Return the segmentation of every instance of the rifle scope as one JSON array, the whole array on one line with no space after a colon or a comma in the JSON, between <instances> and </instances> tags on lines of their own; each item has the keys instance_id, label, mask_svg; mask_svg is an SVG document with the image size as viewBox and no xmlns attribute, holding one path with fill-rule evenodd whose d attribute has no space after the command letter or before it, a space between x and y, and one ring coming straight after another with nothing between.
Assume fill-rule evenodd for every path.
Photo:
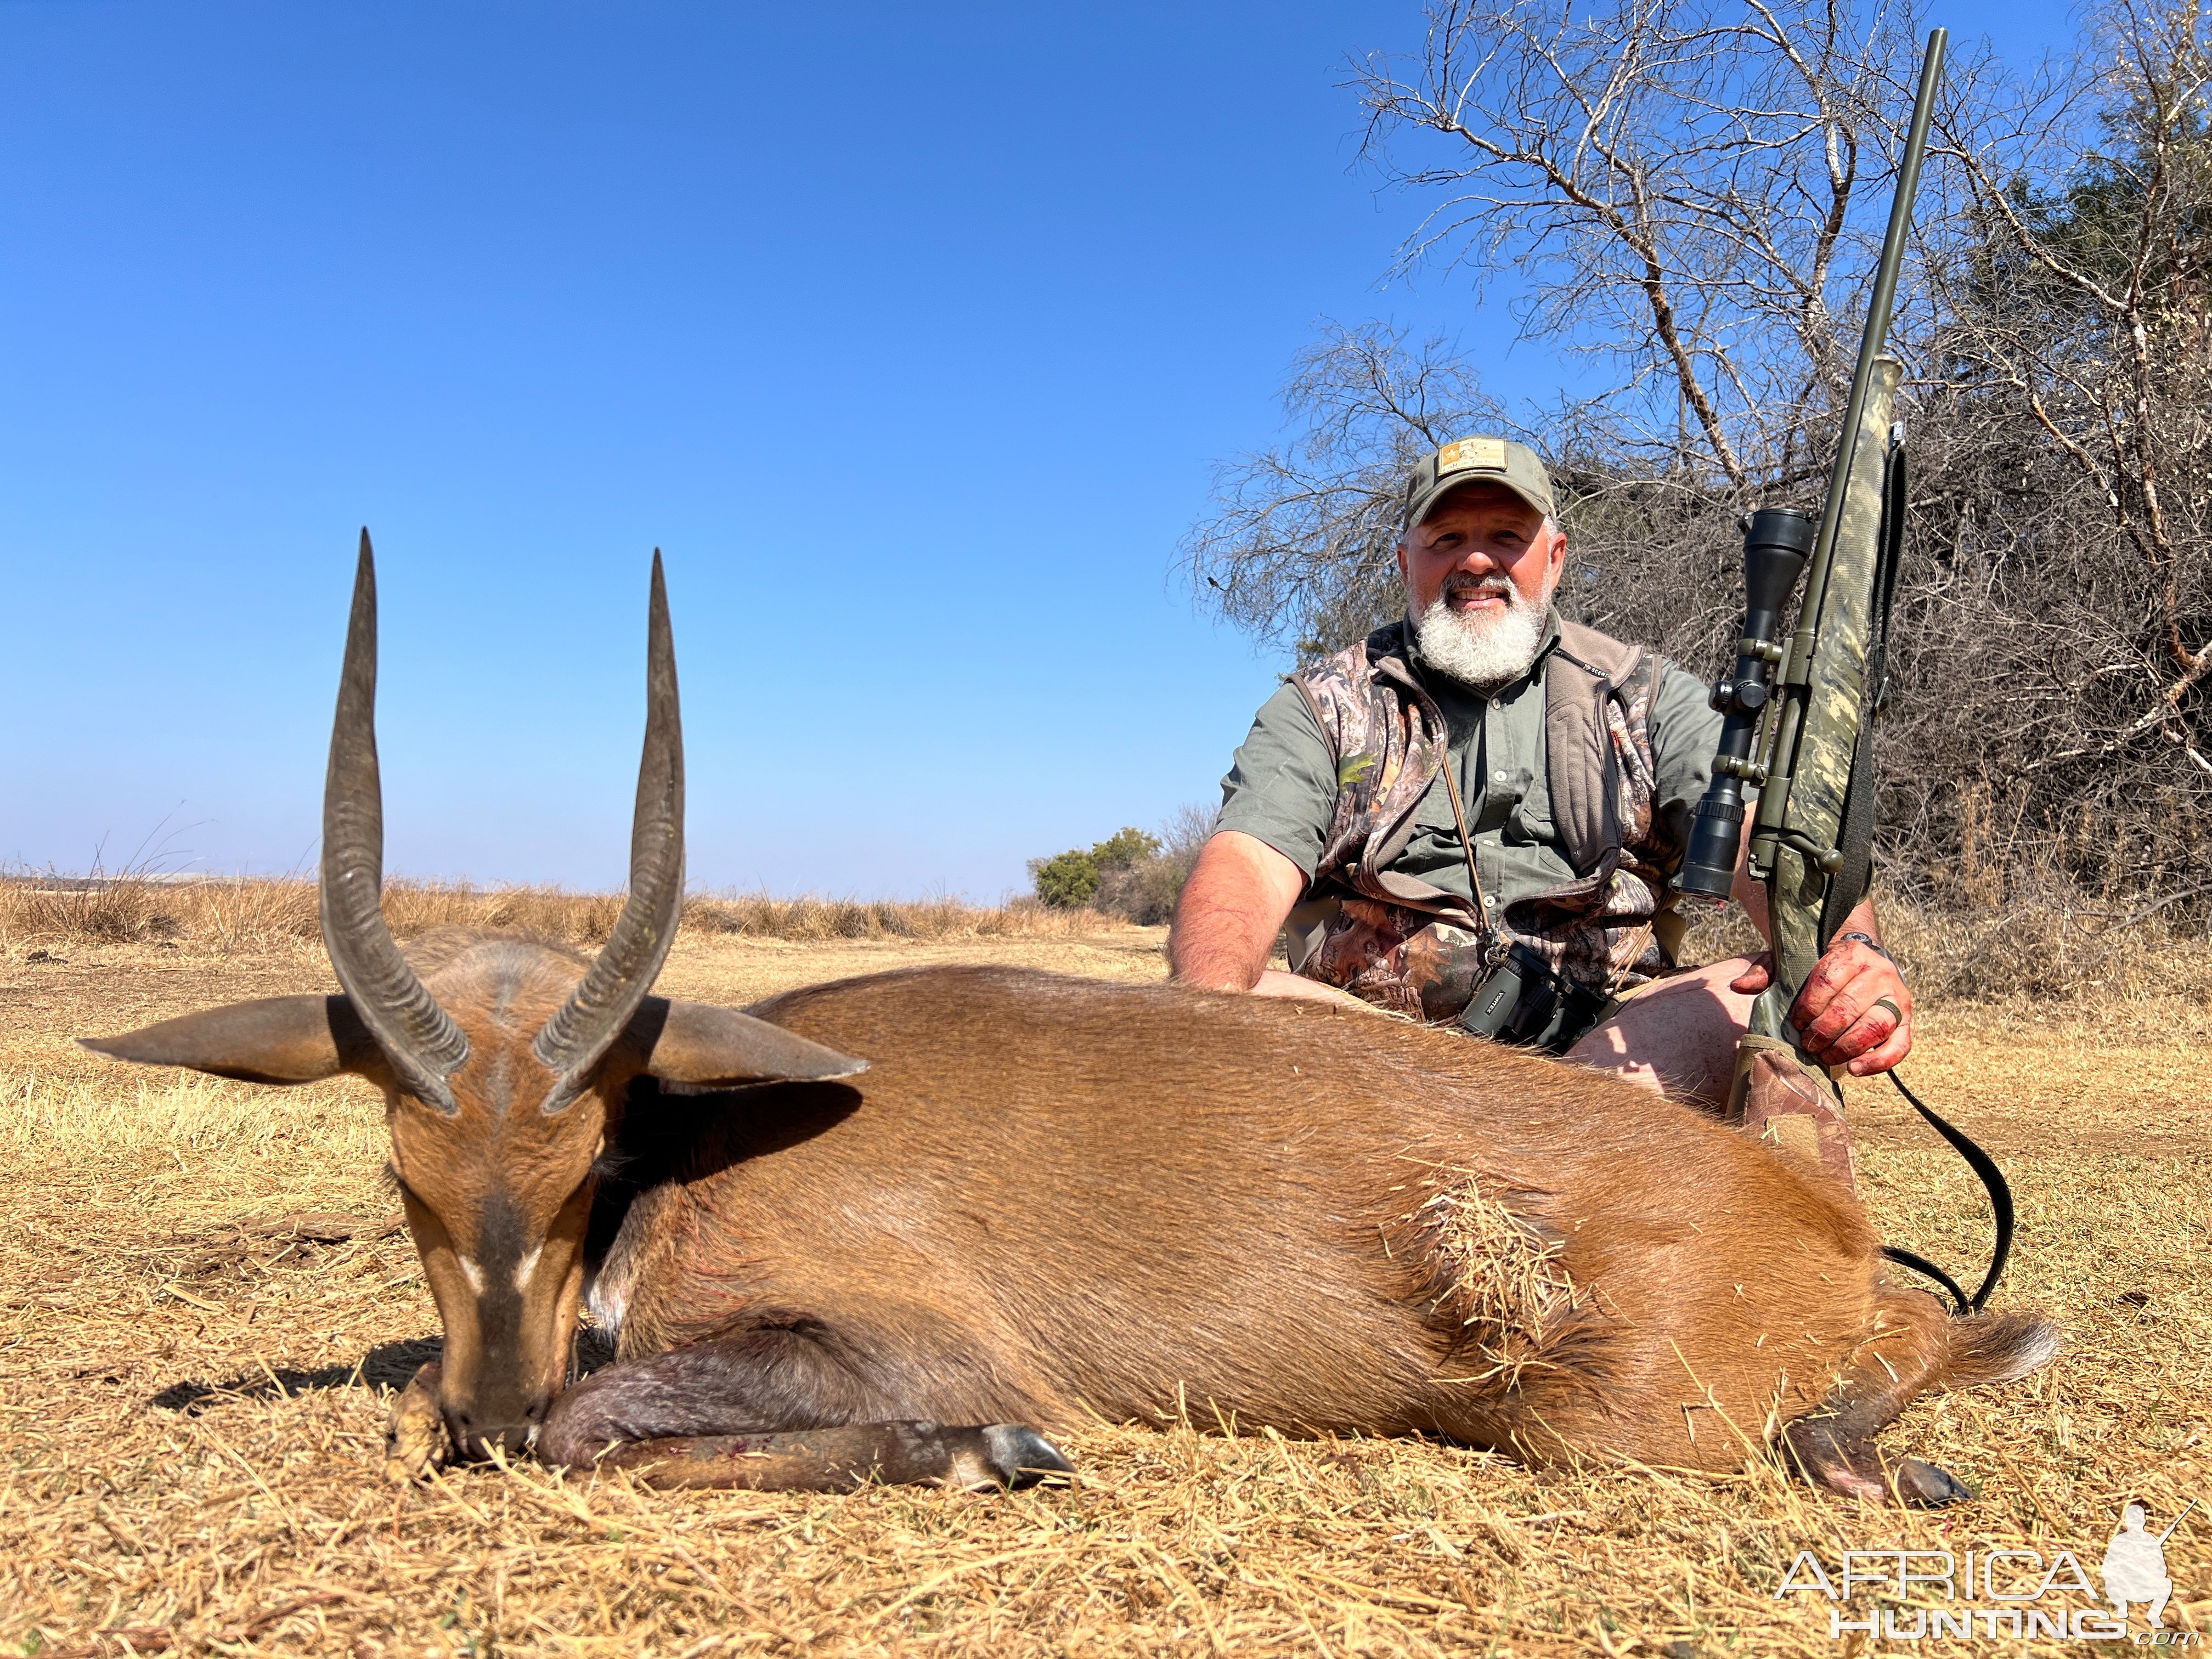
<instances>
[{"instance_id":1,"label":"rifle scope","mask_svg":"<svg viewBox=\"0 0 2212 1659\"><path fill-rule=\"evenodd\" d=\"M1746 612L1734 668L1711 688L1709 702L1725 716L1711 781L1698 805L1678 886L1683 892L1723 900L1729 896L1739 858L1746 784L1756 788L1765 781L1765 767L1752 757L1770 703L1772 673L1784 655L1779 639L1779 617L1817 540L1819 524L1812 514L1790 508L1763 508L1744 516Z\"/></svg>"}]
</instances>

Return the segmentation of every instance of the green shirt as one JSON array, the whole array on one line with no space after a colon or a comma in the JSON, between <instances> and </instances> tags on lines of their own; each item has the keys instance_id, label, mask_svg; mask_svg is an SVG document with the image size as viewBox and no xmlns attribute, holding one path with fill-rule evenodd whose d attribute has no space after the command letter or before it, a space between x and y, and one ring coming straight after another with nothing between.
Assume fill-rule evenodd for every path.
<instances>
[{"instance_id":1,"label":"green shirt","mask_svg":"<svg viewBox=\"0 0 2212 1659\"><path fill-rule=\"evenodd\" d=\"M1559 638L1553 624L1529 672L1487 697L1439 673L1420 675L1448 724L1449 763L1455 769L1485 896L1494 910L1575 878L1551 814L1545 755L1543 660ZM1291 860L1311 881L1334 812L1338 791L1334 763L1312 708L1297 687L1286 682L1261 708L1225 779L1219 827L1254 836ZM1673 848L1668 873L1678 869L1696 805L1709 780L1723 717L1708 705L1706 685L1676 665L1664 665L1648 721L1656 765L1654 836ZM1412 839L1391 868L1470 900L1474 897L1445 781L1440 772L1417 810Z\"/></svg>"}]
</instances>

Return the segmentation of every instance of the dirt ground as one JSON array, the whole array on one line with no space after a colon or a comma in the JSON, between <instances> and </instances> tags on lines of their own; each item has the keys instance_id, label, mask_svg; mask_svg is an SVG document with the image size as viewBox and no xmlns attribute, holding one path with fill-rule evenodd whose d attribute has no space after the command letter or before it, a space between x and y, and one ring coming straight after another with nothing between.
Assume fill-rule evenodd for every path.
<instances>
[{"instance_id":1,"label":"dirt ground","mask_svg":"<svg viewBox=\"0 0 2212 1659\"><path fill-rule=\"evenodd\" d=\"M1777 1589L1802 1550L1835 1573L1844 1550L2036 1551L2000 1559L1996 1589L2054 1583L2034 1609L2090 1606L2056 1558L2070 1551L2093 1581L2124 1502L2142 1501L2157 1531L2193 1497L2212 1502L2212 1009L2197 1001L2051 1010L1957 1006L1927 1010L1911 1080L2000 1156L2020 1197L2020 1240L1999 1306L2037 1306L2064 1322L2069 1346L2051 1370L2013 1386L1922 1401L1888 1437L1964 1477L1981 1495L1954 1510L1911 1517L1813 1496L1760 1466L1727 1480L1608 1466L1536 1476L1493 1456L1414 1442L1330 1442L1099 1426L1067 1438L1083 1473L1073 1486L1000 1497L882 1488L846 1497L650 1493L619 1476L564 1479L533 1467L452 1470L425 1487L392 1488L378 1474L387 1394L436 1346L433 1305L380 1182L381 1111L357 1083L284 1091L102 1065L68 1043L222 1000L329 987L319 951L303 943L226 959L149 946L85 946L0 964L0 1654L276 1654L1165 1653L1857 1654L1864 1632L1831 1633L1831 1601ZM735 1004L787 986L893 965L990 959L1133 980L1161 975L1157 931L1127 929L1093 939L824 945L684 938L662 981L670 993ZM1989 1228L1972 1177L1887 1088L1857 1088L1854 1116L1869 1205L1889 1238L1962 1267L1983 1259ZM2212 1624L2212 1516L2201 1506L2166 1540L2172 1629ZM1857 1589L1841 1618L1946 1607L1939 1589ZM2038 1651L2075 1643L1980 1633L1935 1644Z\"/></svg>"}]
</instances>

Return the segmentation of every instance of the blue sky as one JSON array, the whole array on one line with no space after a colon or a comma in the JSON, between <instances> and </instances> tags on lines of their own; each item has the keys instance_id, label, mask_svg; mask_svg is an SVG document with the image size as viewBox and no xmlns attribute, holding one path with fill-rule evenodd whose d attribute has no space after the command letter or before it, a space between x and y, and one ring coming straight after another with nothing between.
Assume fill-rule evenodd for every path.
<instances>
[{"instance_id":1,"label":"blue sky","mask_svg":"<svg viewBox=\"0 0 2212 1659\"><path fill-rule=\"evenodd\" d=\"M1036 6L0 3L0 860L72 869L126 858L164 821L169 852L200 868L280 871L310 860L356 534L367 523L380 550L388 866L398 872L618 885L642 713L643 612L649 550L665 550L684 697L693 880L790 892L993 897L1024 884L1023 861L1206 799L1281 664L1197 614L1170 568L1217 460L1275 441L1283 370L1322 319L1382 318L1459 337L1507 397L1541 397L1555 373L1459 283L1379 283L1416 210L1353 166L1358 112L1340 84L1347 52L1417 45L1420 15L1410 3ZM2063 34L2062 7L2005 10L2023 40Z\"/></svg>"}]
</instances>

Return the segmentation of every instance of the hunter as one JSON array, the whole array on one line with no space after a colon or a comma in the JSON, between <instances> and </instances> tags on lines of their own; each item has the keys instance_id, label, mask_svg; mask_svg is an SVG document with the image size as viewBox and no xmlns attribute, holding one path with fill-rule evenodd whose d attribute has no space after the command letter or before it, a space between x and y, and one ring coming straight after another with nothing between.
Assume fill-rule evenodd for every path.
<instances>
[{"instance_id":1,"label":"hunter","mask_svg":"<svg viewBox=\"0 0 2212 1659\"><path fill-rule=\"evenodd\" d=\"M1446 444L1409 477L1396 556L1407 599L1406 618L1293 675L1262 707L1225 780L1223 813L1182 892L1169 948L1176 976L1188 984L1261 994L1342 1000L1536 1048L1717 1109L1729 1099L1738 1041L1771 969L1765 955L1677 970L1674 958L1685 927L1674 884L1721 729L1704 684L1657 654L1557 617L1553 602L1568 555L1547 471L1532 449L1495 436ZM1870 899L1854 911L1799 995L1791 1016L1812 1055L1862 1077L1896 1066L1911 1048L1911 998L1881 942ZM1752 1067L1742 1106L1747 1121L1851 1180L1848 1137L1828 1098L1781 1063ZM1740 854L1734 894L1767 936L1765 890L1749 879ZM1267 966L1287 927L1291 972Z\"/></svg>"}]
</instances>

